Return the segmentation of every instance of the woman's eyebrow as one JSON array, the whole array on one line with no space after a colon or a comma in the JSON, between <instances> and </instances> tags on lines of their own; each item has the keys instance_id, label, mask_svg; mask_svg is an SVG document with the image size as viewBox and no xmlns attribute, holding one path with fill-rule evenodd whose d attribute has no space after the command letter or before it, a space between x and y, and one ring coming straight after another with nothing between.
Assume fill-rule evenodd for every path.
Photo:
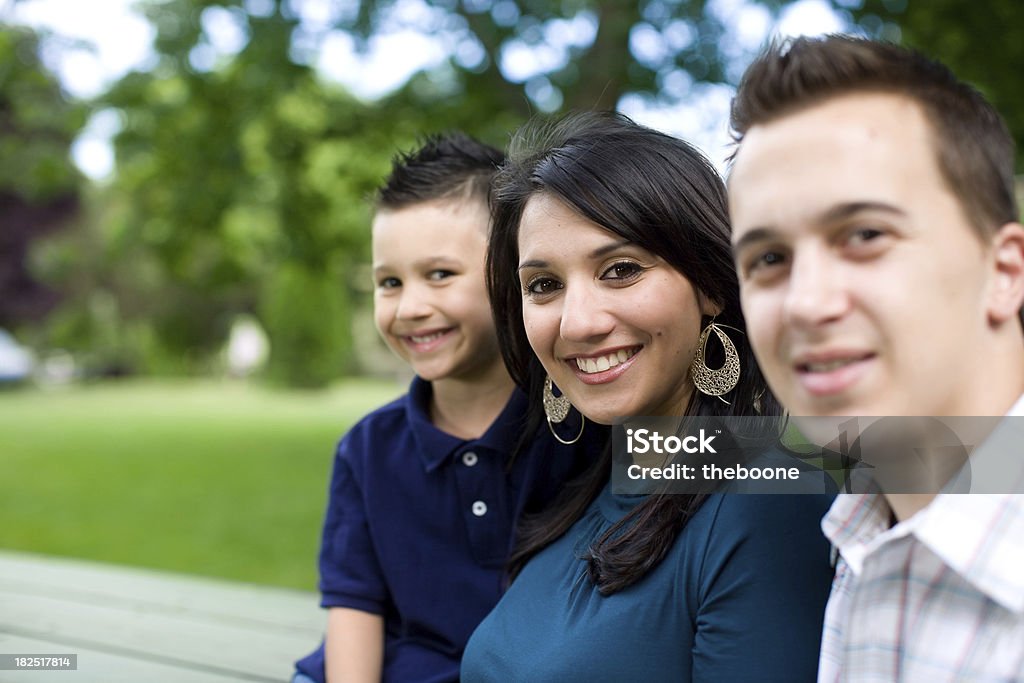
<instances>
[{"instance_id":1,"label":"woman's eyebrow","mask_svg":"<svg viewBox=\"0 0 1024 683\"><path fill-rule=\"evenodd\" d=\"M592 251L588 256L589 259L597 259L602 257L621 248L634 244L629 240L620 240L602 246ZM546 261L538 259L531 259L521 263L518 267L518 271L528 268L548 268L550 264Z\"/></svg>"},{"instance_id":2,"label":"woman's eyebrow","mask_svg":"<svg viewBox=\"0 0 1024 683\"><path fill-rule=\"evenodd\" d=\"M610 243L591 252L590 258L594 259L602 257L623 247L631 245L632 241L624 239Z\"/></svg>"},{"instance_id":3,"label":"woman's eyebrow","mask_svg":"<svg viewBox=\"0 0 1024 683\"><path fill-rule=\"evenodd\" d=\"M518 266L517 271L520 271L529 268L545 268L549 266L548 262L541 260L535 259L524 261Z\"/></svg>"}]
</instances>

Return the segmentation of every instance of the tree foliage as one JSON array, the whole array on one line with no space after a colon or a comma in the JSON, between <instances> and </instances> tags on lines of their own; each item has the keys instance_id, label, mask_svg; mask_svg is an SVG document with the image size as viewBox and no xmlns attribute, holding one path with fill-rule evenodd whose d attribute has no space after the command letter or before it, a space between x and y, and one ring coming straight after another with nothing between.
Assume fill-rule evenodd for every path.
<instances>
[{"instance_id":1,"label":"tree foliage","mask_svg":"<svg viewBox=\"0 0 1024 683\"><path fill-rule=\"evenodd\" d=\"M351 366L351 311L358 293L357 264L366 258L368 207L365 198L386 171L391 148L412 138L406 128L388 126L378 111L320 83L312 69L287 59L294 22L278 13L266 18L251 17L249 44L234 59L209 70L196 69L188 59L198 40L200 3L185 1L160 4L152 9L162 61L153 71L128 75L103 98L103 105L116 108L122 115L122 129L115 140L119 176L110 190L127 204L109 230L107 242L116 253L115 262L130 264L145 295L118 289L123 316L150 320L163 349L180 357L206 357L223 344L231 320L239 313L252 313L264 324L271 342L271 374L285 384L319 387Z\"/></svg>"},{"instance_id":2,"label":"tree foliage","mask_svg":"<svg viewBox=\"0 0 1024 683\"><path fill-rule=\"evenodd\" d=\"M10 327L43 318L58 302L57 292L43 285L30 270L28 254L31 246L41 238L68 224L78 206L81 178L70 161L69 150L72 141L84 123L84 110L66 101L55 78L39 62L37 37L29 30L0 25L0 159L0 218L0 327Z\"/></svg>"},{"instance_id":3,"label":"tree foliage","mask_svg":"<svg viewBox=\"0 0 1024 683\"><path fill-rule=\"evenodd\" d=\"M614 108L625 93L634 93L677 100L690 96L690 85L701 82L734 82L738 76L737 66L749 52L729 29L732 10L727 4L696 0L448 0L424 0L433 11L427 29L448 37L455 54L449 65L462 93L489 92L497 109L514 112L523 118L535 109ZM401 0L364 0L350 19L340 18L336 25L366 39L401 22ZM761 0L755 3L772 14L787 4L784 0ZM515 67L516 58L532 54L530 74Z\"/></svg>"},{"instance_id":4,"label":"tree foliage","mask_svg":"<svg viewBox=\"0 0 1024 683\"><path fill-rule=\"evenodd\" d=\"M54 318L55 338L106 349L111 362L148 369L204 369L224 343L230 322L241 312L259 318L271 340L271 375L288 384L318 387L352 365L352 315L366 302L369 208L367 197L387 171L390 156L425 133L457 127L499 146L532 111L614 106L630 93L671 102L693 98L701 82L735 83L757 47L734 34L732 11L745 3L771 19L790 3L783 0L754 0L738 4L706 0L423 0L419 4L393 0L317 4L325 14L312 23L302 17L302 0L151 0L143 5L156 31L157 62L148 71L129 74L95 104L117 111L122 126L115 140L117 175L99 196L92 219L46 258L50 271L76 298ZM1006 116L1018 140L1024 132L1024 105L1015 85L1023 50L1024 10L1012 0L970 6L960 0L831 0L844 17L874 36L899 37L950 64L959 74L981 86ZM408 26L446 41L451 57L379 102L366 103L323 81L313 67L321 41L340 31L368 45L373 37ZM38 136L50 166L19 161L18 168L38 171L0 174L0 202L16 187L22 202L75 196L54 188L73 188L73 174L52 145L65 149L78 119L67 103L33 104L59 95L51 76L39 77L36 96L17 95L18 124L66 132ZM205 24L215 14L230 21L243 36L236 52L216 51ZM11 91L8 66L0 92ZM15 106L0 98L0 115ZM35 55L35 44L16 49Z\"/></svg>"},{"instance_id":5,"label":"tree foliage","mask_svg":"<svg viewBox=\"0 0 1024 683\"><path fill-rule=\"evenodd\" d=\"M61 318L62 338L96 340L114 356L103 363L147 370L204 371L225 341L230 323L240 312L255 316L267 331L271 346L270 375L292 386L321 386L352 367L352 316L370 282L364 264L368 258L369 197L387 171L394 150L411 146L420 133L461 127L498 143L518 121L491 107L487 99L418 96L432 81L424 75L386 101L368 105L321 81L313 69L294 57L294 38L299 21L281 2L263 15L244 14L241 3L174 0L149 6L160 60L153 70L126 75L96 105L118 111L122 127L115 140L118 174L106 192L99 218L74 251L88 257L86 298ZM197 51L203 48L202 12L211 7L228 7L243 19L249 39L238 54L198 66ZM50 261L74 261L67 253Z\"/></svg>"}]
</instances>

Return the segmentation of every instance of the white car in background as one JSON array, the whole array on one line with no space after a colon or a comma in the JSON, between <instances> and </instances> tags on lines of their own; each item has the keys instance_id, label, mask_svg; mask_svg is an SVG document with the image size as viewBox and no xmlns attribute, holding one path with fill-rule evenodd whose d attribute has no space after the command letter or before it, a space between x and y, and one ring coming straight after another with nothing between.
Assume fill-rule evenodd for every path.
<instances>
[{"instance_id":1,"label":"white car in background","mask_svg":"<svg viewBox=\"0 0 1024 683\"><path fill-rule=\"evenodd\" d=\"M35 360L31 351L19 344L7 331L0 329L0 384L21 382L29 379L33 371Z\"/></svg>"}]
</instances>

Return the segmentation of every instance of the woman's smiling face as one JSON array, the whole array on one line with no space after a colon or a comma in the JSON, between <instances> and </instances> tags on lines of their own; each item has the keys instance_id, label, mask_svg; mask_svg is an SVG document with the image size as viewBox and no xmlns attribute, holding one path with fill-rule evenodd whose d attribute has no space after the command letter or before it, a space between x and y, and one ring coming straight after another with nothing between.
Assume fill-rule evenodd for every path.
<instances>
[{"instance_id":1,"label":"woman's smiling face","mask_svg":"<svg viewBox=\"0 0 1024 683\"><path fill-rule=\"evenodd\" d=\"M523 292L523 322L530 345L554 383L587 418L604 425L629 416L683 414L694 389L689 371L700 333L701 316L715 311L702 311L701 298L686 277L658 256L585 219L556 198L540 192L527 202L518 231L519 279Z\"/></svg>"}]
</instances>

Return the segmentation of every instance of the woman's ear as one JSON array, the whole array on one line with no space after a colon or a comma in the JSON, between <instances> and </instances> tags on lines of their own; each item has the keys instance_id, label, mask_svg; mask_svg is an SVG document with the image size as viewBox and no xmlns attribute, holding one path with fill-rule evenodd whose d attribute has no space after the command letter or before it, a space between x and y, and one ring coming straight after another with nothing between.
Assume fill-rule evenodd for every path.
<instances>
[{"instance_id":1,"label":"woman's ear","mask_svg":"<svg viewBox=\"0 0 1024 683\"><path fill-rule=\"evenodd\" d=\"M1001 227L994 237L992 244L993 285L989 293L987 304L988 321L993 325L1000 325L1009 320L1016 321L1024 299L1024 227L1019 223L1007 223Z\"/></svg>"},{"instance_id":2,"label":"woman's ear","mask_svg":"<svg viewBox=\"0 0 1024 683\"><path fill-rule=\"evenodd\" d=\"M724 309L724 305L711 299L702 292L698 292L698 303L702 316L710 317L713 318L719 315Z\"/></svg>"}]
</instances>

